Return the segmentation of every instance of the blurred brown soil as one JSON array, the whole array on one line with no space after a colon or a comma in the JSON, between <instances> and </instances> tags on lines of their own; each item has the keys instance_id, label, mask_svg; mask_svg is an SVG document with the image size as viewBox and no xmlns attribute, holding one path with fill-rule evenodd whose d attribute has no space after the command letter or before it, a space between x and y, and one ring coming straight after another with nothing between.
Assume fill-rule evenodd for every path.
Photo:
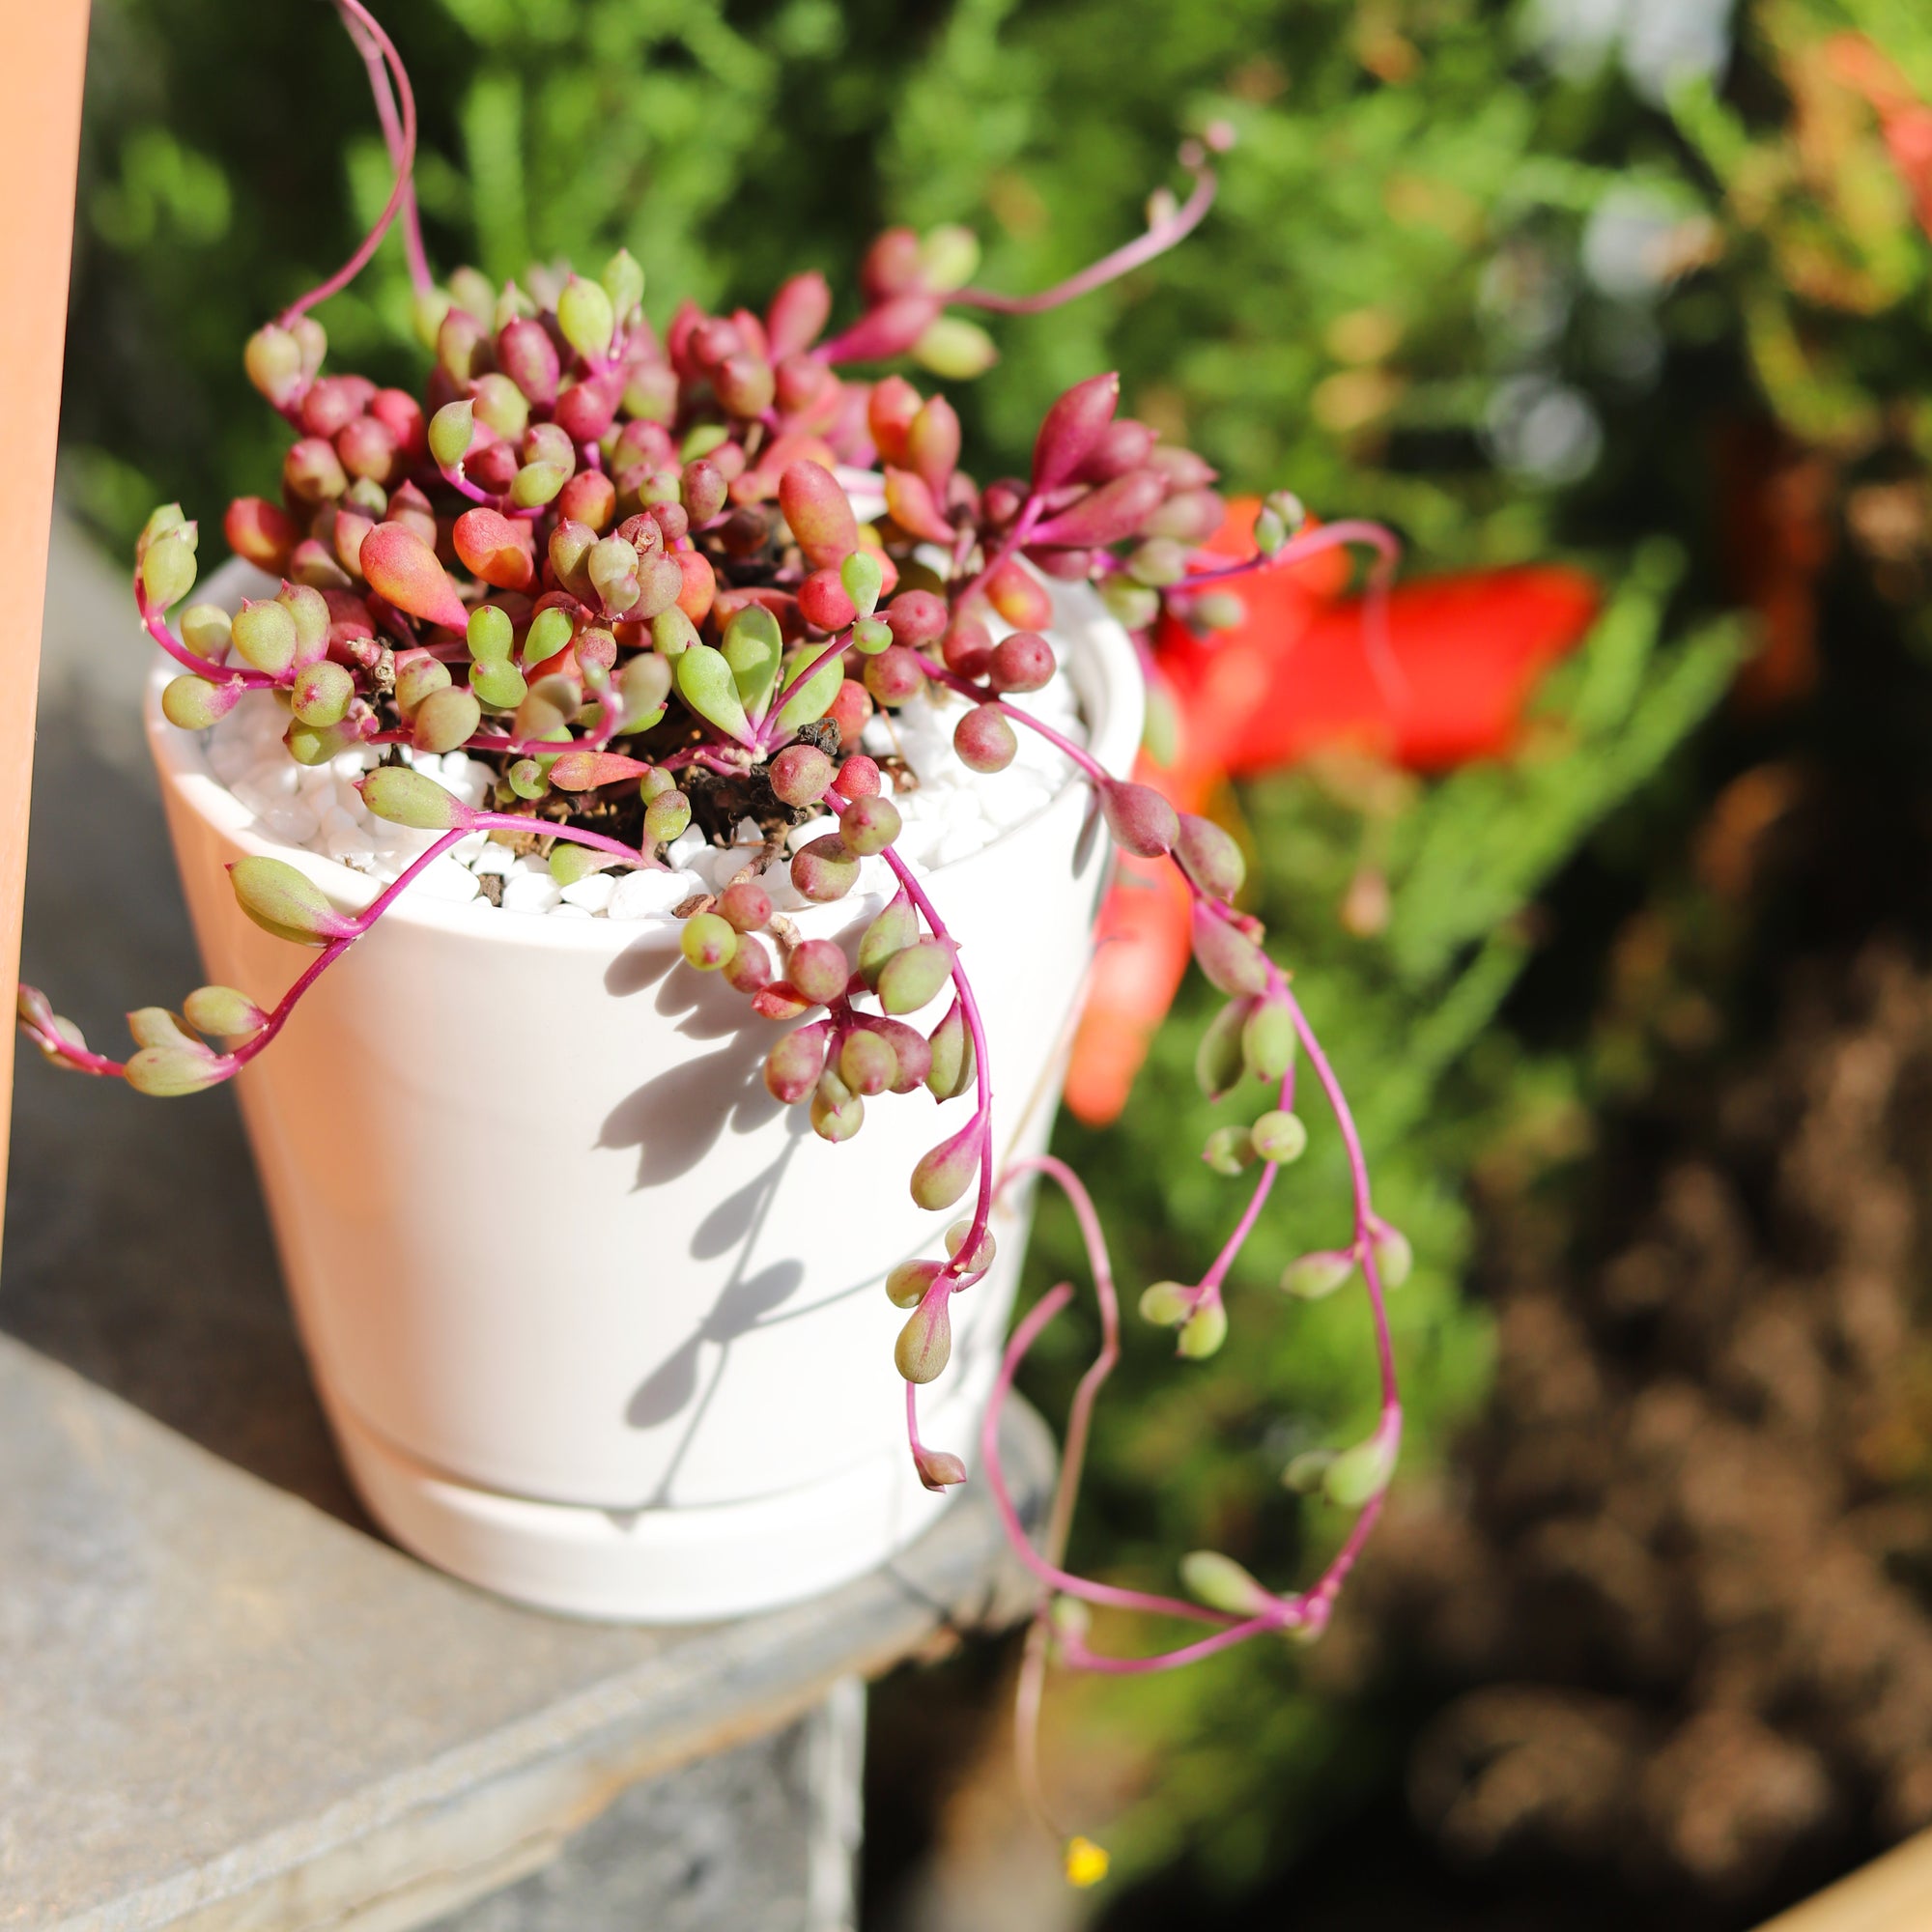
<instances>
[{"instance_id":1,"label":"blurred brown soil","mask_svg":"<svg viewBox=\"0 0 1932 1932\"><path fill-rule=\"evenodd\" d=\"M1487 1203L1489 1282L1498 1316L1498 1375L1488 1412L1440 1487L1398 1492L1362 1586L1340 1674L1370 1671L1401 1651L1451 1693L1409 1750L1407 1798L1417 1824L1456 1867L1494 1875L1563 1865L1620 1889L1744 1908L1932 1822L1932 982L1899 949L1872 944L1849 966L1806 968L1795 980L1774 1039L1751 1066L1709 1085L1681 1123L1635 1147L1592 1261L1574 1261L1575 1217L1500 1183Z\"/></svg>"}]
</instances>

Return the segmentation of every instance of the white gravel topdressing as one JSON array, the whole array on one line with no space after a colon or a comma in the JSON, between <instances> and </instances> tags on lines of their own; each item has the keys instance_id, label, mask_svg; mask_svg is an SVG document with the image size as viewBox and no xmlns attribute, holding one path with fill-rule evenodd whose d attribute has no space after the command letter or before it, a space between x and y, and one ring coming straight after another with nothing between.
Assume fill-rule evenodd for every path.
<instances>
[{"instance_id":1,"label":"white gravel topdressing","mask_svg":"<svg viewBox=\"0 0 1932 1932\"><path fill-rule=\"evenodd\" d=\"M324 766L303 769L290 758L282 740L289 715L272 693L248 696L205 736L209 768L253 815L258 836L327 857L383 884L394 879L437 836L378 820L365 808L353 781L380 759L376 748L347 753ZM972 855L1043 809L1073 774L1069 759L1037 733L1018 727L1018 754L1005 772L973 773L953 753L951 735L968 701L940 691L868 723L863 746L876 757L897 751L919 783L892 792L905 824L895 850L921 876ZM473 901L484 913L628 921L669 920L673 908L695 895L722 891L763 841L749 818L739 825L741 844L716 849L694 827L666 850L668 870L601 871L559 889L542 859L517 856L484 833L470 835L418 875L410 894L455 903ZM852 899L888 898L895 888L886 859L864 860L853 898L817 909L794 891L784 867L772 866L761 877L777 910L803 916L801 928L842 923L857 909ZM1073 689L1063 667L1042 692L1008 700L1078 744L1087 740ZM473 807L485 803L489 767L458 752L442 756L411 753L413 764ZM827 816L793 830L792 849L837 827ZM481 878L493 872L502 878L500 908L484 897Z\"/></svg>"}]
</instances>

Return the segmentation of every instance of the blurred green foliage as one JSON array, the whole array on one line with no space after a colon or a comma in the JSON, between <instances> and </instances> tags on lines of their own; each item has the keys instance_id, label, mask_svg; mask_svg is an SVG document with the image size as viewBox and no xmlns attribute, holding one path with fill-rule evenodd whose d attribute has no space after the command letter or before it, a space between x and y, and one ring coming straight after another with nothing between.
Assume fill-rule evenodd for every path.
<instances>
[{"instance_id":1,"label":"blurred green foliage","mask_svg":"<svg viewBox=\"0 0 1932 1932\"><path fill-rule=\"evenodd\" d=\"M1248 787L1239 805L1262 864L1257 899L1360 1109L1384 1212L1412 1235L1420 1265L1394 1306L1417 1465L1482 1392L1489 1336L1459 1287L1471 1237L1463 1181L1485 1148L1534 1146L1552 1158L1586 1144L1591 1085L1576 1059L1529 1048L1496 1014L1534 947L1533 904L1553 874L1668 761L1717 699L1746 639L1723 602L1709 444L1714 420L1769 415L1852 463L1926 449L1921 356L1930 262L1865 110L1807 82L1807 49L1832 27L1865 25L1932 87L1932 33L1907 0L1758 0L1740 23L1741 56L1722 90L1682 78L1667 109L1616 60L1549 52L1559 0L1525 9L1483 0L422 0L386 11L422 102L421 193L433 261L516 274L528 258L632 248L661 320L678 297L759 302L785 272L823 266L838 287L886 222L967 221L987 244L981 282L1016 291L1047 284L1136 232L1181 133L1219 114L1240 130L1208 225L1178 252L1052 317L993 323L1005 359L959 402L981 474L1018 462L1051 395L1099 366L1122 370L1127 408L1205 450L1239 488L1294 487L1318 512L1383 517L1426 568L1580 554L1616 593L1589 646L1548 685L1521 757L1402 790L1379 832L1390 916L1378 937L1350 937L1336 917L1377 810L1341 770ZM68 495L108 535L125 539L163 496L205 518L275 473L281 429L241 377L242 337L346 254L388 181L359 67L321 0L267 10L233 0L97 0L66 419ZM1219 1546L1275 1580L1305 1573L1339 1526L1278 1487L1290 1455L1362 1428L1372 1386L1368 1324L1358 1295L1287 1306L1271 1285L1287 1258L1343 1234L1346 1191L1334 1137L1309 1103L1316 1137L1235 1276L1236 1340L1212 1365L1176 1369L1162 1337L1136 1331L1099 1435L1080 1555L1167 1588L1180 1550ZM1204 1668L1081 1696L1082 1719L1146 1770L1128 1864L1193 1851L1231 1884L1279 1860L1373 1769L1376 1741L1289 1649L1256 1644ZM1124 1121L1103 1134L1064 1133L1110 1218L1125 1286L1199 1273L1240 1193L1192 1158L1210 1121L1190 1075L1208 998L1191 987ZM416 367L394 242L361 285L326 305L334 363L387 377ZM1049 1331L1033 1385L1051 1405L1092 1348L1085 1315ZM1034 1278L1078 1271L1066 1215L1042 1208Z\"/></svg>"}]
</instances>

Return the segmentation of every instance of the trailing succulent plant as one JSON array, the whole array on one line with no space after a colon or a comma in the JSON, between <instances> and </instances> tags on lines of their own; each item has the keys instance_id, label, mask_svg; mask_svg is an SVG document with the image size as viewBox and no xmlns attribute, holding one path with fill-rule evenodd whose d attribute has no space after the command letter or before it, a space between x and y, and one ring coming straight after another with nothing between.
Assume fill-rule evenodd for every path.
<instances>
[{"instance_id":1,"label":"trailing succulent plant","mask_svg":"<svg viewBox=\"0 0 1932 1932\"><path fill-rule=\"evenodd\" d=\"M911 1194L928 1211L973 1203L935 1256L894 1268L886 1292L909 1315L895 1349L917 1473L935 1491L964 1480L962 1459L920 1440L916 1392L948 1365L951 1302L991 1266L996 1195L1032 1172L1066 1188L1088 1239L1106 1344L1079 1390L1043 1548L1027 1541L999 1465L998 1414L1021 1357L1073 1293L1063 1284L1032 1308L1010 1339L981 1438L986 1473L1016 1548L1043 1586L1021 1702L1029 1740L1045 1659L1124 1674L1169 1667L1261 1633L1317 1636L1378 1515L1403 1428L1382 1293L1408 1271L1407 1243L1377 1215L1348 1100L1257 921L1237 907L1244 860L1225 830L1103 770L1082 747L1006 700L1053 677L1051 581L1087 583L1140 642L1165 611L1207 631L1239 620L1238 578L1346 543L1393 550L1375 525L1309 526L1292 496L1266 498L1243 563L1199 550L1225 519L1210 467L1119 411L1118 378L1098 374L1060 395L1039 424L1030 475L980 483L962 469L955 411L901 375L846 373L906 358L941 380L970 379L995 356L984 329L956 312L1039 313L1125 272L1185 237L1211 205L1220 127L1181 149L1190 194L1154 196L1146 234L1052 291L1011 298L971 285L978 247L965 230L888 231L864 258L858 317L829 335L835 296L816 272L786 280L761 315L679 305L661 337L642 312L643 271L621 250L593 277L543 267L499 289L467 269L439 288L428 271L412 197L415 106L394 45L358 0L335 2L365 61L396 172L387 206L347 265L248 340L246 372L294 432L276 498L238 497L222 524L229 549L283 582L232 614L189 597L198 531L176 504L155 511L137 544L133 592L147 632L183 668L162 698L173 724L203 730L258 690L287 705L287 754L302 766L384 747L359 787L372 814L438 836L362 912L343 914L295 867L253 856L229 868L242 909L316 957L271 1008L220 985L128 1015L136 1049L125 1063L94 1052L35 988L20 989L20 1024L51 1062L165 1097L228 1080L272 1041L302 996L441 853L481 831L545 853L560 884L604 867L653 867L694 822L726 844L748 815L766 839L724 890L681 904L683 956L746 996L749 1023L786 1026L765 1059L766 1087L831 1143L853 1137L880 1095L976 1096L972 1119L913 1163ZM1117 1351L1118 1306L1096 1216L1077 1178L1049 1156L994 1172L992 1052L957 944L895 842L902 826L885 774L858 746L867 719L935 688L959 701L953 747L973 771L1004 769L1023 729L1042 733L1089 781L1114 841L1139 858L1172 860L1191 895L1195 959L1228 1003L1203 1041L1198 1073L1212 1097L1264 1081L1276 1102L1252 1127L1216 1130L1202 1156L1219 1174L1259 1171L1227 1242L1199 1281L1149 1287L1139 1308L1195 1360L1223 1346L1225 1276L1306 1130L1293 1107L1304 1058L1339 1125L1353 1178L1350 1241L1290 1266L1285 1291L1321 1297L1361 1275L1374 1310L1382 1397L1378 1427L1352 1448L1298 1459L1285 1479L1359 1511L1350 1536L1313 1586L1277 1594L1214 1551L1184 1560L1189 1601L1090 1582L1061 1568L1092 1410ZM434 357L423 398L324 368L327 341L311 310L357 273L398 221L416 288L417 329ZM898 888L855 944L799 938L760 882L796 825L831 812L838 827L789 855L790 882L808 901L838 901L879 854ZM1208 1624L1202 1639L1156 1656L1108 1657L1088 1644L1089 1603ZM460 749L494 773L494 797L471 807L407 760ZM1076 1839L1068 1873L1090 1883L1105 1858ZM951 1005L929 1034L908 1023L952 987Z\"/></svg>"}]
</instances>

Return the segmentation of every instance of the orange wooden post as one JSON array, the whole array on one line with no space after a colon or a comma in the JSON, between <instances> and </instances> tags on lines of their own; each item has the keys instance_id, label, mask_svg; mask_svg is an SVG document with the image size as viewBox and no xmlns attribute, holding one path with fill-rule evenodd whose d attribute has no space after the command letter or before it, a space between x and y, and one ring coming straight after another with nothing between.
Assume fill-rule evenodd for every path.
<instances>
[{"instance_id":1,"label":"orange wooden post","mask_svg":"<svg viewBox=\"0 0 1932 1932\"><path fill-rule=\"evenodd\" d=\"M11 599L0 617L0 972L6 978L6 1035L0 1046L0 1185L5 1178L15 1033L12 1017L16 980L32 762L35 695L52 497L88 12L87 0L11 0L0 43L0 526L15 567Z\"/></svg>"}]
</instances>

